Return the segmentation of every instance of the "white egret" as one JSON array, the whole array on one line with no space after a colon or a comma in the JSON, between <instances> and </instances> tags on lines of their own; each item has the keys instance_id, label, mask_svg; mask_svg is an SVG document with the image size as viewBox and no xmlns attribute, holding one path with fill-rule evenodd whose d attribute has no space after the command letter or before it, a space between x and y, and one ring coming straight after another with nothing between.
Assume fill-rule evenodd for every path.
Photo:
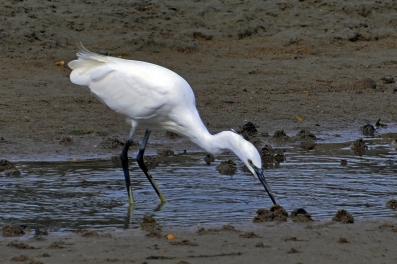
<instances>
[{"instance_id":1,"label":"white egret","mask_svg":"<svg viewBox=\"0 0 397 264\"><path fill-rule=\"evenodd\" d=\"M150 182L162 202L166 201L144 163L143 155L152 129L161 128L186 137L209 153L216 154L226 150L232 151L260 181L274 204L276 204L274 196L264 177L260 155L254 145L233 131L225 131L212 135L203 123L197 110L193 91L187 81L176 73L164 67L146 62L119 58L101 55L88 50L81 45L81 49L77 54L78 59L72 61L67 64L72 70L70 77L71 82L78 85L85 86L111 109L127 117L131 125L129 137L120 155L130 204L135 203L131 187L128 164L128 150L131 145L135 130L139 126L146 128L144 137L140 144L137 159L138 164Z\"/></svg>"}]
</instances>

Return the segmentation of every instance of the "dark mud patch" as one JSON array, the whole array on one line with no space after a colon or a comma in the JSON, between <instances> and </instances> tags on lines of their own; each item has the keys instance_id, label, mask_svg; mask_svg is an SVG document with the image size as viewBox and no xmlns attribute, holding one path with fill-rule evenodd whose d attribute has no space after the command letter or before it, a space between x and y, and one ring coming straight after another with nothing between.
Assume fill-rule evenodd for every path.
<instances>
[{"instance_id":1,"label":"dark mud patch","mask_svg":"<svg viewBox=\"0 0 397 264\"><path fill-rule=\"evenodd\" d=\"M332 220L336 222L339 222L345 224L350 224L354 223L354 219L353 215L348 212L347 211L342 209L342 210L337 211L336 215L334 216Z\"/></svg>"},{"instance_id":2,"label":"dark mud patch","mask_svg":"<svg viewBox=\"0 0 397 264\"><path fill-rule=\"evenodd\" d=\"M7 225L2 228L2 235L5 237L16 237L25 235L25 231L26 227L18 225Z\"/></svg>"},{"instance_id":3,"label":"dark mud patch","mask_svg":"<svg viewBox=\"0 0 397 264\"><path fill-rule=\"evenodd\" d=\"M239 129L238 133L242 135L245 139L250 140L250 138L256 136L258 132L258 130L255 124L251 122L247 122Z\"/></svg>"},{"instance_id":4,"label":"dark mud patch","mask_svg":"<svg viewBox=\"0 0 397 264\"><path fill-rule=\"evenodd\" d=\"M242 238L252 239L253 238L261 238L261 236L260 236L254 232L245 232L239 235Z\"/></svg>"},{"instance_id":5,"label":"dark mud patch","mask_svg":"<svg viewBox=\"0 0 397 264\"><path fill-rule=\"evenodd\" d=\"M274 205L276 206L271 207L271 209L259 209L257 210L257 214L254 218L253 221L254 223L267 222L275 221L278 222L283 222L287 221L288 217L288 213L287 212L284 208L279 205Z\"/></svg>"},{"instance_id":6,"label":"dark mud patch","mask_svg":"<svg viewBox=\"0 0 397 264\"><path fill-rule=\"evenodd\" d=\"M355 141L354 141L351 147L352 150L355 155L362 156L365 154L368 148L364 140L363 139L359 139Z\"/></svg>"},{"instance_id":7,"label":"dark mud patch","mask_svg":"<svg viewBox=\"0 0 397 264\"><path fill-rule=\"evenodd\" d=\"M9 247L20 249L36 249L36 248L30 245L23 242L16 241L12 241L6 245Z\"/></svg>"},{"instance_id":8,"label":"dark mud patch","mask_svg":"<svg viewBox=\"0 0 397 264\"><path fill-rule=\"evenodd\" d=\"M261 148L260 153L263 165L266 168L274 168L279 167L280 163L284 162L285 160L285 156L282 150L276 150L270 145L265 145L265 146Z\"/></svg>"},{"instance_id":9,"label":"dark mud patch","mask_svg":"<svg viewBox=\"0 0 397 264\"><path fill-rule=\"evenodd\" d=\"M141 229L147 232L147 236L150 237L162 238L162 227L155 219L152 215L145 215L142 220L141 225Z\"/></svg>"},{"instance_id":10,"label":"dark mud patch","mask_svg":"<svg viewBox=\"0 0 397 264\"><path fill-rule=\"evenodd\" d=\"M343 237L340 237L337 242L341 244L346 244L351 242L347 239Z\"/></svg>"},{"instance_id":11,"label":"dark mud patch","mask_svg":"<svg viewBox=\"0 0 397 264\"><path fill-rule=\"evenodd\" d=\"M21 174L20 172L12 162L2 159L4 160L0 160L0 176L20 176Z\"/></svg>"},{"instance_id":12,"label":"dark mud patch","mask_svg":"<svg viewBox=\"0 0 397 264\"><path fill-rule=\"evenodd\" d=\"M358 93L363 93L364 91L376 89L377 87L376 81L370 78L366 78L352 82L352 90Z\"/></svg>"},{"instance_id":13,"label":"dark mud patch","mask_svg":"<svg viewBox=\"0 0 397 264\"><path fill-rule=\"evenodd\" d=\"M230 160L225 160L227 161L222 161L217 167L217 169L220 174L227 175L233 175L236 173L237 169L236 163L234 161Z\"/></svg>"}]
</instances>

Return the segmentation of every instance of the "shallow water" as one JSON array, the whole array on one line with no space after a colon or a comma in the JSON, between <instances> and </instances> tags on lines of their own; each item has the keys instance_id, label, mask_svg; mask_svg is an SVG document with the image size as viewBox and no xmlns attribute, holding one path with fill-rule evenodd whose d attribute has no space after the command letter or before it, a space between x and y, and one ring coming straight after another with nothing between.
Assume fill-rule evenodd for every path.
<instances>
[{"instance_id":1,"label":"shallow water","mask_svg":"<svg viewBox=\"0 0 397 264\"><path fill-rule=\"evenodd\" d=\"M131 162L132 183L135 189L136 207L131 213L128 209L127 200L122 170L110 160L101 160L57 162L23 162L17 164L22 173L21 177L0 177L0 192L1 196L0 223L21 223L29 225L43 225L56 229L119 227L132 227L137 225L145 213L153 214L162 225L173 227L188 227L200 225L242 224L250 223L258 208L271 207L271 202L259 182L248 173L241 170L242 164L232 156L220 156L210 167L203 162L204 153L193 153L172 159L151 170L168 202L162 208L158 209L158 199L144 175L138 169L135 162ZM287 159L280 167L266 170L266 175L279 203L289 211L301 207L309 211L315 220L330 220L338 209L346 209L354 214L356 218L367 219L395 217L396 213L384 206L387 201L397 197L397 153L394 147L390 145L390 140L374 139L369 141L369 152L363 157L354 156L347 143L327 144L318 145L314 151L305 151L292 145L284 148ZM219 161L230 158L238 162L239 171L235 176L226 176L218 174L216 167ZM340 166L340 159L347 159L347 166Z\"/></svg>"}]
</instances>

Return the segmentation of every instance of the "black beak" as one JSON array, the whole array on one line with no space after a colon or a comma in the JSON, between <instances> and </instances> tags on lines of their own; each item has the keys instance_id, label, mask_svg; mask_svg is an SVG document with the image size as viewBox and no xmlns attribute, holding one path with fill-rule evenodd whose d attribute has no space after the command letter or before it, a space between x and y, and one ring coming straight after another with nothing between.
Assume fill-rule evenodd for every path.
<instances>
[{"instance_id":1,"label":"black beak","mask_svg":"<svg viewBox=\"0 0 397 264\"><path fill-rule=\"evenodd\" d=\"M255 168L254 166L254 168L256 175L264 187L269 196L272 201L274 205L278 205L277 204L275 200L274 196L270 187L267 183L265 179L263 169Z\"/></svg>"}]
</instances>

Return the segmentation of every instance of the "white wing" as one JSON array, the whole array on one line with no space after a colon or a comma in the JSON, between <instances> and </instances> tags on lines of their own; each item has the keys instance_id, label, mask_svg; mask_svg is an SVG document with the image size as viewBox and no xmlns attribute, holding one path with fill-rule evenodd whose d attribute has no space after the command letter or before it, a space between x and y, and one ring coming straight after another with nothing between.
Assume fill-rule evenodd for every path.
<instances>
[{"instance_id":1,"label":"white wing","mask_svg":"<svg viewBox=\"0 0 397 264\"><path fill-rule=\"evenodd\" d=\"M191 103L195 104L193 92L190 87L184 79L172 71L160 66L154 64L138 61L127 60L95 54L86 50L77 53L78 60L71 61L68 65L73 70L70 76L71 81L76 84L86 86L107 105L112 109L133 119L148 119L153 118L159 115L166 115L170 111L180 104Z\"/></svg>"}]
</instances>

